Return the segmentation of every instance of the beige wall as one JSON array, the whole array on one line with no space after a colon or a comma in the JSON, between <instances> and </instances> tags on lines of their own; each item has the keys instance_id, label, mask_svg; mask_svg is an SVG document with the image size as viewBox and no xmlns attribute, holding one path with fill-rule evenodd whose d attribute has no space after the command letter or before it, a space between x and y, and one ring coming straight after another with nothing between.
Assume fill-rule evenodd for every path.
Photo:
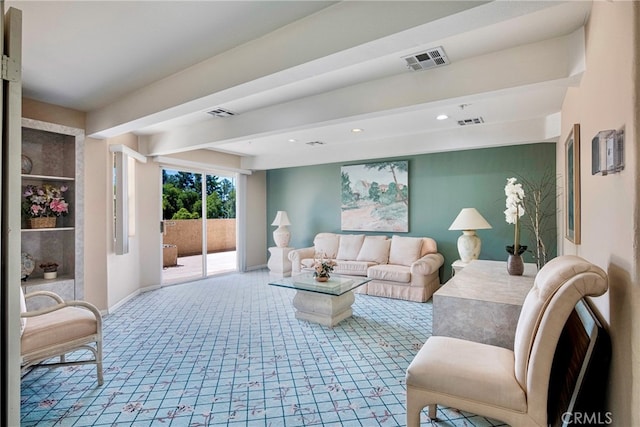
<instances>
[{"instance_id":1,"label":"beige wall","mask_svg":"<svg viewBox=\"0 0 640 427\"><path fill-rule=\"evenodd\" d=\"M245 251L246 259L246 266L248 270L262 266L266 266L267 260L267 233L266 204L266 171L257 171L247 177L246 194L247 192L245 213L246 223Z\"/></svg>"},{"instance_id":2,"label":"beige wall","mask_svg":"<svg viewBox=\"0 0 640 427\"><path fill-rule=\"evenodd\" d=\"M105 184L108 180L110 170L107 166L105 159L108 155L108 147L103 141L87 138L85 144L85 210L84 217L85 223L84 264L85 276L84 281L86 299L94 304L101 310L106 310L108 306L108 269L107 256L109 245L107 225L111 216L105 204L108 199L110 188Z\"/></svg>"},{"instance_id":3,"label":"beige wall","mask_svg":"<svg viewBox=\"0 0 640 427\"><path fill-rule=\"evenodd\" d=\"M22 103L22 111L23 117L53 123L74 127L80 129L85 129L85 123L86 117L85 113L79 111L73 110L55 105L32 100L27 98L23 98Z\"/></svg>"},{"instance_id":4,"label":"beige wall","mask_svg":"<svg viewBox=\"0 0 640 427\"><path fill-rule=\"evenodd\" d=\"M559 174L565 175L564 141L574 123L580 123L581 145L581 203L582 241L578 246L559 236L559 253L579 255L599 265L608 272L610 280L608 293L592 301L608 325L612 340L613 354L610 375L609 408L615 425L623 426L640 425L640 398L637 384L640 380L640 294L638 272L638 176L638 69L638 47L639 5L634 2L595 2L586 29L586 71L578 87L569 89L562 108L562 138L557 148L557 162ZM608 129L625 129L625 169L621 173L605 176L591 176L591 139L598 131ZM558 222L564 230L564 205Z\"/></svg>"},{"instance_id":5,"label":"beige wall","mask_svg":"<svg viewBox=\"0 0 640 427\"><path fill-rule=\"evenodd\" d=\"M160 170L158 164L135 162L135 198L134 202L135 216L135 234L129 236L129 253L116 256L113 241L113 199L112 195L113 187L111 178L112 162L112 157L109 152L103 161L108 171L108 178L104 183L109 192L105 200L108 220L106 226L109 245L107 258L108 268L108 305L110 309L138 292L144 283L148 283L156 279L154 284L160 283L161 260L161 243L159 230L160 176ZM124 145L134 150L138 151L138 137L132 134L126 134L118 137L107 139L107 145ZM155 223L156 233L151 232Z\"/></svg>"}]
</instances>

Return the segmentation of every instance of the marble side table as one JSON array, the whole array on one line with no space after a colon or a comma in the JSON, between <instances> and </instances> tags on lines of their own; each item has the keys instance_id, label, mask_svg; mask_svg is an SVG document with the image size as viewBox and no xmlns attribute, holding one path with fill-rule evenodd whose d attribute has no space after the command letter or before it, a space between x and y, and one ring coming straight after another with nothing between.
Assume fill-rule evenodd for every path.
<instances>
[{"instance_id":1,"label":"marble side table","mask_svg":"<svg viewBox=\"0 0 640 427\"><path fill-rule=\"evenodd\" d=\"M474 260L458 272L433 295L433 335L454 337L513 349L515 331L522 305L527 294L533 285L537 270L535 264L526 264L523 276L510 276L507 272L506 262L494 261Z\"/></svg>"},{"instance_id":2,"label":"marble side table","mask_svg":"<svg viewBox=\"0 0 640 427\"><path fill-rule=\"evenodd\" d=\"M288 258L288 253L295 249L291 247L286 247L282 248L278 247L270 247L268 249L270 253L270 257L267 264L271 275L278 277L287 277L291 276L292 267L292 263Z\"/></svg>"}]
</instances>

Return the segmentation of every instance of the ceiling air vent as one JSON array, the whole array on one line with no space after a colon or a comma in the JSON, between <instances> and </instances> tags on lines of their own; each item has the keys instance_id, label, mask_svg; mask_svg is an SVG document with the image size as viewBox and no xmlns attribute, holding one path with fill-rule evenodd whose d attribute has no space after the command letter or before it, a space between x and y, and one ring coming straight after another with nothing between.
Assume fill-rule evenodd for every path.
<instances>
[{"instance_id":1,"label":"ceiling air vent","mask_svg":"<svg viewBox=\"0 0 640 427\"><path fill-rule=\"evenodd\" d=\"M209 114L215 117L221 117L219 118L230 117L236 115L236 113L230 111L222 108L217 108L207 112Z\"/></svg>"},{"instance_id":2,"label":"ceiling air vent","mask_svg":"<svg viewBox=\"0 0 640 427\"><path fill-rule=\"evenodd\" d=\"M321 145L325 145L325 142L319 141L311 141L304 143L311 146Z\"/></svg>"},{"instance_id":3,"label":"ceiling air vent","mask_svg":"<svg viewBox=\"0 0 640 427\"><path fill-rule=\"evenodd\" d=\"M415 54L408 56L402 58L407 62L407 67L415 71L423 70L450 64L449 61L442 47L437 47L435 48L429 49L424 52Z\"/></svg>"},{"instance_id":4,"label":"ceiling air vent","mask_svg":"<svg viewBox=\"0 0 640 427\"><path fill-rule=\"evenodd\" d=\"M458 120L458 124L461 126L472 125L485 123L482 117L478 117L476 118L466 119L462 120Z\"/></svg>"}]
</instances>

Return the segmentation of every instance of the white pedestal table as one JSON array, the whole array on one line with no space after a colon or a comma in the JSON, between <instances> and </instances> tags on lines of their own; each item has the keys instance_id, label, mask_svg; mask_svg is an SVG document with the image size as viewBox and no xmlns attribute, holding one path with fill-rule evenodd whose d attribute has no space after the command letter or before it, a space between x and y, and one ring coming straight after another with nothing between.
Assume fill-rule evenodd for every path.
<instances>
[{"instance_id":1,"label":"white pedestal table","mask_svg":"<svg viewBox=\"0 0 640 427\"><path fill-rule=\"evenodd\" d=\"M293 305L296 310L295 315L297 319L312 322L331 327L352 316L352 305L355 300L353 290L371 280L366 278L356 278L334 275L326 282L317 282L308 272L291 277L287 277L271 281L268 285L296 289L296 294L293 300Z\"/></svg>"}]
</instances>

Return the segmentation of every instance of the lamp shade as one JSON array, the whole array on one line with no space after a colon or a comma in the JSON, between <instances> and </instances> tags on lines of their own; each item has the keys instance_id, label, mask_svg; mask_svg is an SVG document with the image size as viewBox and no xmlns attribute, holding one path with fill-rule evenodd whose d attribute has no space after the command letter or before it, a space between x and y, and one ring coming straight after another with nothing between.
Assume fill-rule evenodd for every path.
<instances>
[{"instance_id":1,"label":"lamp shade","mask_svg":"<svg viewBox=\"0 0 640 427\"><path fill-rule=\"evenodd\" d=\"M449 228L449 230L468 230L489 229L493 228L486 220L475 208L463 208L453 222Z\"/></svg>"},{"instance_id":2,"label":"lamp shade","mask_svg":"<svg viewBox=\"0 0 640 427\"><path fill-rule=\"evenodd\" d=\"M291 225L286 211L278 211L274 220L271 225L274 226L286 226Z\"/></svg>"}]
</instances>

